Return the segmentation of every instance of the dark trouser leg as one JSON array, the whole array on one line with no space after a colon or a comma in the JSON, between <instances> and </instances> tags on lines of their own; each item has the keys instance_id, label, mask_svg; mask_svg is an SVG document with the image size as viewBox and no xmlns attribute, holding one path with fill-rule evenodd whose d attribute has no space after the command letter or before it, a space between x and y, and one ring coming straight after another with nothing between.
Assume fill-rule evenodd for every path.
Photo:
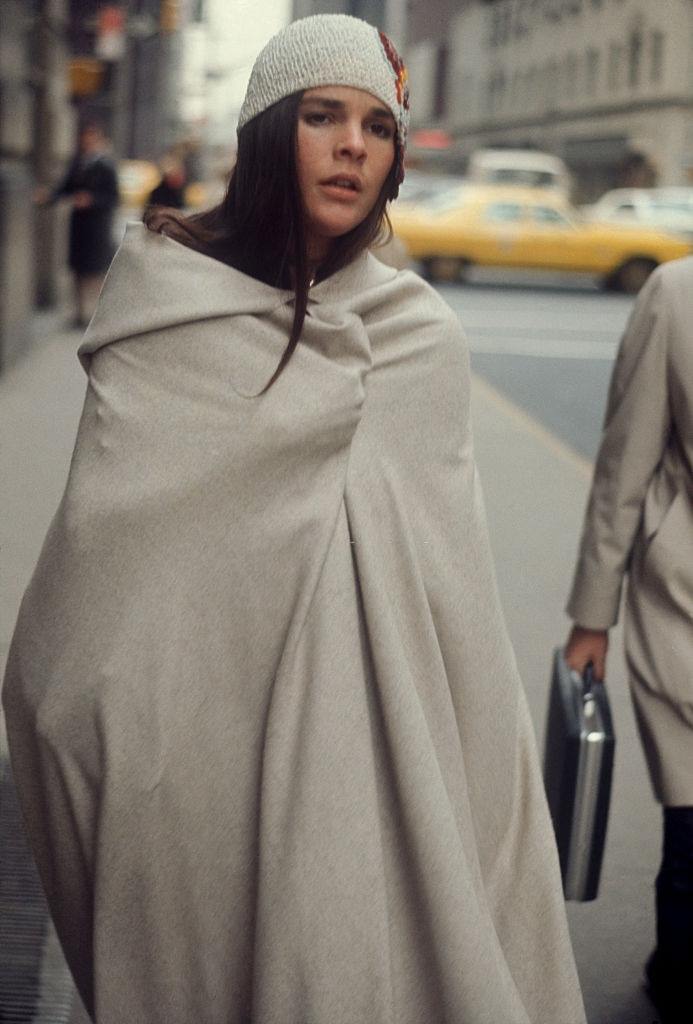
<instances>
[{"instance_id":1,"label":"dark trouser leg","mask_svg":"<svg viewBox=\"0 0 693 1024\"><path fill-rule=\"evenodd\" d=\"M86 326L83 313L83 300L81 282L81 276L73 271L72 275L73 295L74 314L72 322L72 327L79 328Z\"/></svg>"},{"instance_id":2,"label":"dark trouser leg","mask_svg":"<svg viewBox=\"0 0 693 1024\"><path fill-rule=\"evenodd\" d=\"M693 807L664 808L664 835L662 864L656 881L657 948L649 969L653 991L661 1011L663 1024L688 1024L693 1018Z\"/></svg>"},{"instance_id":3,"label":"dark trouser leg","mask_svg":"<svg viewBox=\"0 0 693 1024\"><path fill-rule=\"evenodd\" d=\"M75 302L76 308L75 326L86 327L94 312L98 301L99 292L104 280L104 274L78 274L74 273Z\"/></svg>"}]
</instances>

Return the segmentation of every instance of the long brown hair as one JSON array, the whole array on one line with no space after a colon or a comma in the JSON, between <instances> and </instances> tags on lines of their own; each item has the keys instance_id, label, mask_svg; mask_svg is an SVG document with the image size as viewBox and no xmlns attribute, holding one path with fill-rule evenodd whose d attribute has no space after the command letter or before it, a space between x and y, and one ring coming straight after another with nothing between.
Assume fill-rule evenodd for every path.
<instances>
[{"instance_id":1,"label":"long brown hair","mask_svg":"<svg viewBox=\"0 0 693 1024\"><path fill-rule=\"evenodd\" d=\"M219 205L202 213L186 216L174 210L154 207L144 212L144 222L150 229L164 233L182 243L275 287L293 288L295 295L293 323L288 342L277 368L260 395L274 383L285 367L299 341L306 315L309 287L308 262L303 210L296 165L296 144L298 112L303 93L297 92L281 100L248 122L239 132L236 164L226 194ZM386 209L387 201L397 193L397 158L393 153L393 164L374 206L364 220L349 232L335 239L328 256L318 268L315 280L322 280L345 266L375 241L385 225L391 231Z\"/></svg>"}]
</instances>

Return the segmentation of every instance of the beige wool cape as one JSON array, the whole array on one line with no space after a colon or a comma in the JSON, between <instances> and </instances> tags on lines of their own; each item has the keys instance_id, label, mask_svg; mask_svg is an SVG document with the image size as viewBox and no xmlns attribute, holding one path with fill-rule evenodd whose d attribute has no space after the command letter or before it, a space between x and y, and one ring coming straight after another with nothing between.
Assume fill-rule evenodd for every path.
<instances>
[{"instance_id":1,"label":"beige wool cape","mask_svg":"<svg viewBox=\"0 0 693 1024\"><path fill-rule=\"evenodd\" d=\"M640 293L621 343L612 375L603 434L585 519L578 561L567 611L576 622L588 628L608 629L617 621L623 581L627 574L624 634L632 697L655 796L666 806L693 806L693 258L689 257L658 267Z\"/></svg>"},{"instance_id":2,"label":"beige wool cape","mask_svg":"<svg viewBox=\"0 0 693 1024\"><path fill-rule=\"evenodd\" d=\"M313 289L302 341L279 381L259 399L289 337L293 297L135 225L129 229L80 352L90 380L67 488L20 611L4 691L13 767L37 860L62 944L84 1001L98 1024L583 1024L584 1016L565 918L556 858L530 723L496 593L469 427L469 370L463 339L454 314L418 276L386 267L367 254Z\"/></svg>"}]
</instances>

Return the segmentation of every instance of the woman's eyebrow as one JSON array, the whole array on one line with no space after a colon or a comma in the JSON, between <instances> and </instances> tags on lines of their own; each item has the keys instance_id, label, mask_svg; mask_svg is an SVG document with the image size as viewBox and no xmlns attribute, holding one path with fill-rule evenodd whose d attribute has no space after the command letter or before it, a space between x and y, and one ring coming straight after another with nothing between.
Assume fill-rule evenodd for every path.
<instances>
[{"instance_id":1,"label":"woman's eyebrow","mask_svg":"<svg viewBox=\"0 0 693 1024\"><path fill-rule=\"evenodd\" d=\"M369 112L370 116L387 118L394 122L394 118L390 110L386 108L380 107L373 107Z\"/></svg>"},{"instance_id":2,"label":"woman's eyebrow","mask_svg":"<svg viewBox=\"0 0 693 1024\"><path fill-rule=\"evenodd\" d=\"M312 96L306 96L301 101L301 106L309 104L314 104L330 110L339 111L344 111L346 104L342 101L326 97ZM368 116L388 118L394 120L391 111L384 107L374 106L368 112Z\"/></svg>"}]
</instances>

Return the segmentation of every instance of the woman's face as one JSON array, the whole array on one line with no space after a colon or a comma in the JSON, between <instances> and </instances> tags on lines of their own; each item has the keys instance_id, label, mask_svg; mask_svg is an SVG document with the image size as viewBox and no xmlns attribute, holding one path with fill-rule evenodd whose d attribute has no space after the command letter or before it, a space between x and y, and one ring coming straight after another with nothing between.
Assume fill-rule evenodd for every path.
<instances>
[{"instance_id":1,"label":"woman's face","mask_svg":"<svg viewBox=\"0 0 693 1024\"><path fill-rule=\"evenodd\" d=\"M366 91L344 86L326 86L305 91L299 108L297 138L297 172L306 218L306 229L309 259L320 262L329 252L332 240L350 231L365 219L376 202L394 161L396 130L393 116L383 103Z\"/></svg>"}]
</instances>

